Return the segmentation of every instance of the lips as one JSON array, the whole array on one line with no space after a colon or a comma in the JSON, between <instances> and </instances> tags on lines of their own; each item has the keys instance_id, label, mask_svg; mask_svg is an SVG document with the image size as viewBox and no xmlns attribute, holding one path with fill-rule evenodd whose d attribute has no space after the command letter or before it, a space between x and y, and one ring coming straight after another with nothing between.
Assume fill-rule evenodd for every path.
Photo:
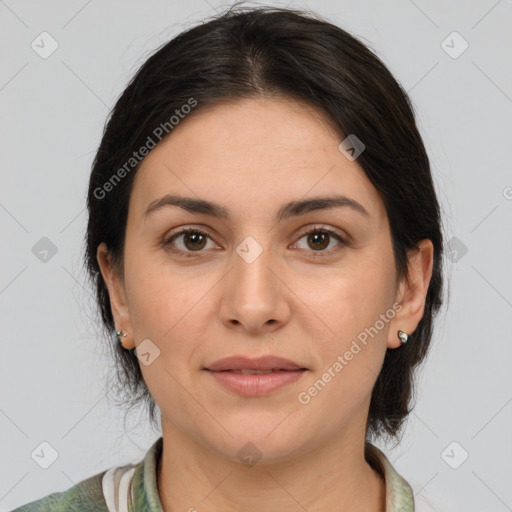
<instances>
[{"instance_id":1,"label":"lips","mask_svg":"<svg viewBox=\"0 0 512 512\"><path fill-rule=\"evenodd\" d=\"M203 368L217 382L230 392L246 398L264 397L278 392L297 382L306 374L308 369L289 360L274 356L266 356L255 359L248 358L244 356L235 356L219 360Z\"/></svg>"},{"instance_id":2,"label":"lips","mask_svg":"<svg viewBox=\"0 0 512 512\"><path fill-rule=\"evenodd\" d=\"M247 374L270 373L281 371L287 371L306 370L307 368L301 366L289 360L275 356L265 356L258 358L250 358L243 356L234 356L225 358L208 365L204 369L216 372L223 372L228 371L233 373L245 375Z\"/></svg>"}]
</instances>

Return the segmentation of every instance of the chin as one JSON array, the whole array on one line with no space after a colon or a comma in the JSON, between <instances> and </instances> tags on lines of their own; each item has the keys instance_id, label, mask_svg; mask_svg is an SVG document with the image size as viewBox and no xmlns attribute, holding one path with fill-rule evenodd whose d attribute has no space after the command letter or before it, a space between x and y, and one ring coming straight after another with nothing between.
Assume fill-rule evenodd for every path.
<instances>
[{"instance_id":1,"label":"chin","mask_svg":"<svg viewBox=\"0 0 512 512\"><path fill-rule=\"evenodd\" d=\"M246 421L240 420L236 425L232 422L222 424L231 435L224 432L220 439L210 439L211 447L228 459L251 467L256 464L261 465L278 463L288 459L293 455L301 451L302 441L299 431L289 426L279 425L284 420L281 414L278 418L272 417L272 421L266 421L261 418L246 417Z\"/></svg>"}]
</instances>

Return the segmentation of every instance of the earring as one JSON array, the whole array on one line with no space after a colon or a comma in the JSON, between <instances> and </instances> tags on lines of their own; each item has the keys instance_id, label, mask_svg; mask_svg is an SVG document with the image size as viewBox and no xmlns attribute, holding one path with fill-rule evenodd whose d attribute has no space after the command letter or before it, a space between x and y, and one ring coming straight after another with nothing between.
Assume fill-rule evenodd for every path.
<instances>
[{"instance_id":1,"label":"earring","mask_svg":"<svg viewBox=\"0 0 512 512\"><path fill-rule=\"evenodd\" d=\"M124 349L123 342L123 337L124 339L127 335L127 334L122 332L122 330L118 330L120 331L116 331L116 334L118 338L119 343L123 346Z\"/></svg>"},{"instance_id":2,"label":"earring","mask_svg":"<svg viewBox=\"0 0 512 512\"><path fill-rule=\"evenodd\" d=\"M397 334L401 342L401 345L404 345L408 340L409 336L406 332L399 330L398 329Z\"/></svg>"}]
</instances>

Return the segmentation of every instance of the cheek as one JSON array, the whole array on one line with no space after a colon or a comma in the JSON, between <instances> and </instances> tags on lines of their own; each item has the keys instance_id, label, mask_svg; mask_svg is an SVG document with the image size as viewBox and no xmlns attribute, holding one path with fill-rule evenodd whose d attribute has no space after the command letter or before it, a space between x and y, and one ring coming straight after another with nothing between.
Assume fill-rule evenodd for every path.
<instances>
[{"instance_id":1,"label":"cheek","mask_svg":"<svg viewBox=\"0 0 512 512\"><path fill-rule=\"evenodd\" d=\"M343 414L332 420L334 426L339 427L339 423L357 414L368 400L383 363L385 354L388 324L378 331L373 330L376 323L387 309L386 294L379 296L376 292L382 284L370 279L357 279L353 277L339 278L331 282L328 293L311 297L311 302L305 301L317 315L308 314L307 320L312 337L312 352L316 357L316 370L302 389L302 400L311 400L308 411L323 411L330 408L335 404L339 404Z\"/></svg>"},{"instance_id":2,"label":"cheek","mask_svg":"<svg viewBox=\"0 0 512 512\"><path fill-rule=\"evenodd\" d=\"M306 305L301 316L304 322L304 327L309 332L318 357L323 367L327 368L348 351L347 358L351 358L348 366L366 366L378 372L384 356L389 323L392 318L389 311L393 301L391 275L383 266L383 262L372 264L367 264L353 265L319 280L312 289L310 280L305 279L296 294L301 297ZM381 320L383 314L387 322Z\"/></svg>"},{"instance_id":3,"label":"cheek","mask_svg":"<svg viewBox=\"0 0 512 512\"><path fill-rule=\"evenodd\" d=\"M194 363L194 358L201 347L201 342L207 329L207 324L211 318L207 294L214 284L209 279L196 277L177 272L173 269L140 250L133 249L126 261L126 281L133 334L137 345L147 339L151 340L158 349L149 348L159 355L148 365L142 364L140 366L144 379L152 396L159 405L170 410L186 410L189 396L179 383L187 381L189 369Z\"/></svg>"},{"instance_id":4,"label":"cheek","mask_svg":"<svg viewBox=\"0 0 512 512\"><path fill-rule=\"evenodd\" d=\"M154 341L160 347L172 343L174 355L181 350L181 346L192 348L191 340L199 339L198 334L204 331L208 313L206 309L209 303L207 296L215 281L214 276L207 274L200 275L181 271L175 267L171 267L160 254L155 255L133 247L126 260L126 283L132 328L136 341L148 338Z\"/></svg>"}]
</instances>

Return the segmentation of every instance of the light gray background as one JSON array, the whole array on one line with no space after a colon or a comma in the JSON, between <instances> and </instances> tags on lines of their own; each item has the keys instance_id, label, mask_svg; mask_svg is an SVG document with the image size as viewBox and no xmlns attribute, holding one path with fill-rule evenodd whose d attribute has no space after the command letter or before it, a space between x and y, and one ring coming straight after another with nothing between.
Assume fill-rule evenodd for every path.
<instances>
[{"instance_id":1,"label":"light gray background","mask_svg":"<svg viewBox=\"0 0 512 512\"><path fill-rule=\"evenodd\" d=\"M121 413L105 396L103 381L110 369L95 324L94 308L81 265L87 179L107 114L132 75L153 49L184 29L225 6L220 0L166 1L0 1L0 121L1 159L0 219L3 244L0 271L1 353L0 380L0 511L6 511L55 491L64 490L81 480L114 465L138 461L158 435L150 430L143 410L135 411L125 433ZM510 378L512 297L511 261L512 179L510 152L512 129L512 1L419 1L293 1L292 7L309 7L371 45L412 97L429 155L445 217L445 234L452 250L446 264L451 284L450 305L437 323L432 350L420 377L417 405L410 417L402 443L397 448L383 447L399 472L440 511L512 511L512 383ZM43 440L53 445L60 457L47 469L42 469L30 456ZM58 42L58 49L45 60L31 48L32 41L40 45L43 30ZM42 237L48 237L59 251L43 263L31 250ZM454 30L470 45L461 55L462 43Z\"/></svg>"}]
</instances>

